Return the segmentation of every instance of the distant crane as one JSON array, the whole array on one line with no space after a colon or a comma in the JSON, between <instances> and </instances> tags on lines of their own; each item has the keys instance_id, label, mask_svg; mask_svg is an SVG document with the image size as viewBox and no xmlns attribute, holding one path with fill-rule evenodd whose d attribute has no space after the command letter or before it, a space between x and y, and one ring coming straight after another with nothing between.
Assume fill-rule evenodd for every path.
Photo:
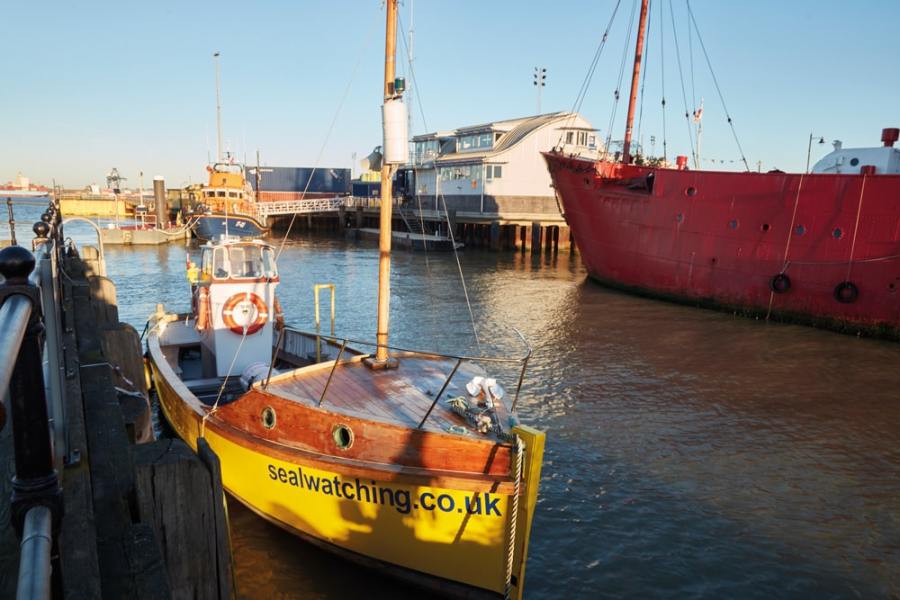
<instances>
[{"instance_id":1,"label":"distant crane","mask_svg":"<svg viewBox=\"0 0 900 600\"><path fill-rule=\"evenodd\" d=\"M107 187L113 190L117 195L122 188L122 183L128 179L119 174L117 168L113 167L109 173L106 176Z\"/></svg>"}]
</instances>

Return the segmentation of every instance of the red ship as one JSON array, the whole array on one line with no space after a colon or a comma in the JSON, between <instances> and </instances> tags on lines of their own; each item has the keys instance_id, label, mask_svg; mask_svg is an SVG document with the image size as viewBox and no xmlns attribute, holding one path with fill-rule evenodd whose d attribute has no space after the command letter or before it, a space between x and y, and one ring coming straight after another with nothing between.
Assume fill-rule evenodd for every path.
<instances>
[{"instance_id":1,"label":"red ship","mask_svg":"<svg viewBox=\"0 0 900 600\"><path fill-rule=\"evenodd\" d=\"M676 168L636 166L629 150L643 35L639 33L625 141L621 161L583 159L556 151L544 154L562 208L590 276L602 283L651 296L821 326L854 333L863 332L900 340L900 152L892 146L898 138L898 129L884 129L881 148L843 148L836 142L835 150L817 163L810 174L731 172L686 169L687 157L679 157ZM643 1L640 28L644 30L647 1Z\"/></svg>"}]
</instances>

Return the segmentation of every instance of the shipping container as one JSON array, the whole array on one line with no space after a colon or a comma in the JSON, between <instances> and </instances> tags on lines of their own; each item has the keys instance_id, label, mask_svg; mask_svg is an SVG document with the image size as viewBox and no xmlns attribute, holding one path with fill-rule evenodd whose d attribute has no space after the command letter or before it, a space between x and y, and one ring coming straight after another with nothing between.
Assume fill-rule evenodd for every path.
<instances>
[{"instance_id":1,"label":"shipping container","mask_svg":"<svg viewBox=\"0 0 900 600\"><path fill-rule=\"evenodd\" d=\"M307 192L311 194L351 194L351 174L349 168L336 168L276 167L262 166L259 168L260 188L265 192ZM257 167L248 165L245 169L245 177L255 191L257 186Z\"/></svg>"}]
</instances>

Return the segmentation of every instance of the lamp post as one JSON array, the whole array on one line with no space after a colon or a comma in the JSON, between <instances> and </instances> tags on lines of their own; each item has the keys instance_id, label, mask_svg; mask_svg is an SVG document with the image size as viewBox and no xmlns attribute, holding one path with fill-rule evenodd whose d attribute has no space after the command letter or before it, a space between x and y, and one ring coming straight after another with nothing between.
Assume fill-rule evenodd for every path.
<instances>
[{"instance_id":1,"label":"lamp post","mask_svg":"<svg viewBox=\"0 0 900 600\"><path fill-rule=\"evenodd\" d=\"M810 167L811 148L813 140L817 136L812 133L810 133L809 137L806 167L805 173L809 173ZM821 145L825 143L824 137L818 135L819 139L817 143Z\"/></svg>"},{"instance_id":2,"label":"lamp post","mask_svg":"<svg viewBox=\"0 0 900 600\"><path fill-rule=\"evenodd\" d=\"M537 114L541 114L541 95L542 89L546 84L546 75L547 69L542 67L534 67L533 84L536 88L537 92Z\"/></svg>"}]
</instances>

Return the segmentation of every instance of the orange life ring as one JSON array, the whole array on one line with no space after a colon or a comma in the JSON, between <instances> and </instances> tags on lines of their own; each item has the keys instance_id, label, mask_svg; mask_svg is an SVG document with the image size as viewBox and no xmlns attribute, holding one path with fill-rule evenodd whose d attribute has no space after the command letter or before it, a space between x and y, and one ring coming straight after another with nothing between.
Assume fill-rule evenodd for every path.
<instances>
[{"instance_id":1,"label":"orange life ring","mask_svg":"<svg viewBox=\"0 0 900 600\"><path fill-rule=\"evenodd\" d=\"M231 296L224 304L222 312L222 317L225 324L232 332L240 335L244 335L244 327L236 322L233 315L234 311L238 304L245 302L252 302L255 307L257 312L256 319L251 323L247 325L246 334L249 335L257 332L264 326L268 319L268 309L266 304L260 296L251 292L243 292Z\"/></svg>"},{"instance_id":2,"label":"orange life ring","mask_svg":"<svg viewBox=\"0 0 900 600\"><path fill-rule=\"evenodd\" d=\"M197 312L196 327L198 331L204 331L210 325L209 320L210 310L209 289L205 286L200 286L198 290Z\"/></svg>"}]
</instances>

